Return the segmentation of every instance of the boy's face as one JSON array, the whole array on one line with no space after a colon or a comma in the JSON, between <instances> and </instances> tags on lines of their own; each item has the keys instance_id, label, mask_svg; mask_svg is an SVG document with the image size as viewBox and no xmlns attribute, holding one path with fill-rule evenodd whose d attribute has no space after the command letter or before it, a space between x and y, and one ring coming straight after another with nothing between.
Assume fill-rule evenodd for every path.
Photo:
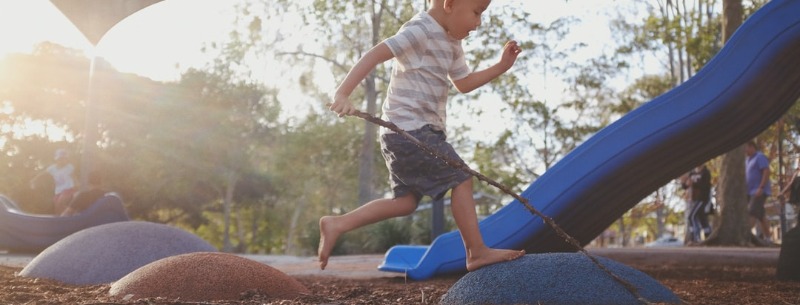
<instances>
[{"instance_id":1,"label":"boy's face","mask_svg":"<svg viewBox=\"0 0 800 305\"><path fill-rule=\"evenodd\" d=\"M475 30L481 23L481 18L482 14L488 7L491 1L492 0L452 0L448 1L445 1L445 9L449 14L448 23L446 28L451 37L455 39L463 39L467 37L471 31Z\"/></svg>"}]
</instances>

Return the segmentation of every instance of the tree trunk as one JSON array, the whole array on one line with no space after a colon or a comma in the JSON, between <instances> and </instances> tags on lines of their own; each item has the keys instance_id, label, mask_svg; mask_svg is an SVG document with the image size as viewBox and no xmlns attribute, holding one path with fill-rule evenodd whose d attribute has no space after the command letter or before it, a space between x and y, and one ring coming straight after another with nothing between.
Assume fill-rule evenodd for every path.
<instances>
[{"instance_id":1,"label":"tree trunk","mask_svg":"<svg viewBox=\"0 0 800 305\"><path fill-rule=\"evenodd\" d=\"M374 161L375 145L377 134L377 126L365 120L364 125L365 132L359 157L359 189L358 198L360 204L364 204L374 199ZM374 72L369 74L365 81L366 85L367 104L366 113L374 116L377 106L377 92L375 84Z\"/></svg>"},{"instance_id":2,"label":"tree trunk","mask_svg":"<svg viewBox=\"0 0 800 305\"><path fill-rule=\"evenodd\" d=\"M307 194L303 193L297 198L297 202L294 206L291 217L289 220L289 226L286 235L286 239L284 249L284 254L289 255L297 255L299 252L296 245L299 224L304 212L305 212L310 201ZM317 188L316 184L308 181L303 182L303 189L308 190Z\"/></svg>"},{"instance_id":3,"label":"tree trunk","mask_svg":"<svg viewBox=\"0 0 800 305\"><path fill-rule=\"evenodd\" d=\"M629 232L624 220L624 215L620 217L618 221L619 225L619 229L621 241L621 247L625 247L629 246Z\"/></svg>"},{"instance_id":4,"label":"tree trunk","mask_svg":"<svg viewBox=\"0 0 800 305\"><path fill-rule=\"evenodd\" d=\"M689 46L697 33L692 30L698 27L698 33L701 26L701 22L692 20L696 20L692 14L690 14L690 11L686 4L686 0L683 0L684 14L684 18L683 18L685 26L684 33L684 41L683 39L684 50L687 50L686 53L685 67L684 67L686 74L686 80L692 77L694 73L692 65L693 65L693 60L692 56L688 51ZM702 4L698 3L698 6L702 7Z\"/></svg>"},{"instance_id":5,"label":"tree trunk","mask_svg":"<svg viewBox=\"0 0 800 305\"><path fill-rule=\"evenodd\" d=\"M295 238L300 217L305 209L308 201L303 195L295 206L295 208L291 217L286 239L286 245L284 250L284 254L289 255L294 255L296 250L295 247Z\"/></svg>"},{"instance_id":6,"label":"tree trunk","mask_svg":"<svg viewBox=\"0 0 800 305\"><path fill-rule=\"evenodd\" d=\"M238 243L234 246L234 253L247 253L248 243L247 245L245 233L247 231L245 227L245 223L243 220L245 219L245 215L243 215L244 211L240 210L237 211L236 224L236 234Z\"/></svg>"},{"instance_id":7,"label":"tree trunk","mask_svg":"<svg viewBox=\"0 0 800 305\"><path fill-rule=\"evenodd\" d=\"M264 209L262 204L256 204L253 209L251 222L250 229L250 245L256 245L256 249L259 249L258 252L264 254L263 249L258 243L260 233L259 232L259 224L261 220L261 215L263 215L263 211Z\"/></svg>"},{"instance_id":8,"label":"tree trunk","mask_svg":"<svg viewBox=\"0 0 800 305\"><path fill-rule=\"evenodd\" d=\"M691 188L686 188L683 193L681 198L685 206L682 221L683 219L685 229L683 237L684 239L684 244L688 244L692 239L690 232L691 228L691 224L689 218L691 211L691 200L692 202ZM682 186L687 183L687 180L690 179L690 173L684 173L680 178L681 187ZM677 233L672 234L677 238Z\"/></svg>"},{"instance_id":9,"label":"tree trunk","mask_svg":"<svg viewBox=\"0 0 800 305\"><path fill-rule=\"evenodd\" d=\"M223 200L224 216L224 231L223 252L233 252L233 247L230 238L231 214L233 202L233 196L236 185L238 181L238 175L232 172L226 173L225 190L225 195Z\"/></svg>"},{"instance_id":10,"label":"tree trunk","mask_svg":"<svg viewBox=\"0 0 800 305\"><path fill-rule=\"evenodd\" d=\"M666 230L665 222L665 208L664 201L662 198L663 190L660 188L657 192L657 199L656 203L657 207L656 212L656 221L657 223L656 238L663 236Z\"/></svg>"},{"instance_id":11,"label":"tree trunk","mask_svg":"<svg viewBox=\"0 0 800 305\"><path fill-rule=\"evenodd\" d=\"M375 145L377 134L377 126L369 122L364 121L365 131L359 158L359 189L358 198L360 204L364 204L374 199L374 161ZM377 99L378 95L376 83L376 76L374 71L368 75L364 81L366 97L366 114L375 115L377 108ZM373 45L377 44L380 40L380 30L384 1L379 4L373 2L373 6L378 5L379 7L373 7L371 20L372 24L372 39Z\"/></svg>"},{"instance_id":12,"label":"tree trunk","mask_svg":"<svg viewBox=\"0 0 800 305\"><path fill-rule=\"evenodd\" d=\"M749 222L747 210L745 175L744 165L745 159L744 148L740 147L722 156L719 180L719 198L720 216L719 221L715 223L715 229L705 244L712 245L735 246L745 246L751 244L751 234L749 230Z\"/></svg>"},{"instance_id":13,"label":"tree trunk","mask_svg":"<svg viewBox=\"0 0 800 305\"><path fill-rule=\"evenodd\" d=\"M721 163L719 183L720 219L715 225L715 229L711 236L705 243L709 245L738 246L752 245L747 206L747 198L745 178L745 154L742 146L724 155ZM741 24L743 20L743 9L741 0L723 0L723 38L726 43L733 33Z\"/></svg>"},{"instance_id":14,"label":"tree trunk","mask_svg":"<svg viewBox=\"0 0 800 305\"><path fill-rule=\"evenodd\" d=\"M732 35L741 24L742 24L743 20L744 10L743 12L742 0L724 0L723 3L723 39L726 43Z\"/></svg>"},{"instance_id":15,"label":"tree trunk","mask_svg":"<svg viewBox=\"0 0 800 305\"><path fill-rule=\"evenodd\" d=\"M684 244L689 244L690 242L694 242L692 232L693 229L691 225L690 218L691 213L693 204L691 196L688 196L683 199L685 207L683 217L683 221L685 224L684 237L683 235L684 240Z\"/></svg>"},{"instance_id":16,"label":"tree trunk","mask_svg":"<svg viewBox=\"0 0 800 305\"><path fill-rule=\"evenodd\" d=\"M667 2L667 6L661 8L664 17L664 21L663 25L665 29L664 35L667 37L664 37L664 41L666 41L668 52L668 60L669 66L670 82L673 87L679 85L678 80L676 76L675 59L675 52L672 41L673 41L672 35L669 29L670 29L669 22L670 24L670 10L671 2Z\"/></svg>"},{"instance_id":17,"label":"tree trunk","mask_svg":"<svg viewBox=\"0 0 800 305\"><path fill-rule=\"evenodd\" d=\"M689 25L684 22L683 23L686 12L681 13L680 3L675 2L674 7L674 17L679 26L675 30L675 34L674 41L676 44L676 49L678 60L678 64L677 64L679 80L678 85L686 81L686 75L685 71L687 65L684 57L687 52L686 51L687 46L686 41L686 29Z\"/></svg>"}]
</instances>

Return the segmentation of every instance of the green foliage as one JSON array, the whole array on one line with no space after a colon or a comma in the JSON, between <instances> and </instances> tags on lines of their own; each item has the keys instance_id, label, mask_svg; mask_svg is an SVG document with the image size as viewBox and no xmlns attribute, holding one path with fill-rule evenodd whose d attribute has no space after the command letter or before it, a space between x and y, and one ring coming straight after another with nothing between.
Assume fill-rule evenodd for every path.
<instances>
[{"instance_id":1,"label":"green foliage","mask_svg":"<svg viewBox=\"0 0 800 305\"><path fill-rule=\"evenodd\" d=\"M409 244L411 241L410 222L408 218L396 218L383 221L369 227L369 234L370 238L364 243L365 250L371 253L381 253L386 251L393 246L400 244Z\"/></svg>"},{"instance_id":2,"label":"green foliage","mask_svg":"<svg viewBox=\"0 0 800 305\"><path fill-rule=\"evenodd\" d=\"M431 237L432 227L432 212L431 208L426 210L418 211L411 218L410 228L405 229L410 233L410 240L408 244L427 245L433 242ZM452 217L445 206L445 214L443 228L443 232L448 232L457 229L457 228Z\"/></svg>"},{"instance_id":3,"label":"green foliage","mask_svg":"<svg viewBox=\"0 0 800 305\"><path fill-rule=\"evenodd\" d=\"M537 98L529 80L525 75L538 74L546 76L552 74L561 75L567 71L569 55L585 45L579 43L568 45L562 43L562 38L570 32L570 26L578 22L575 18L567 17L558 19L547 25L531 22L530 14L514 4L489 8L487 20L481 27L480 35L466 41L467 59L477 70L493 64L506 41L515 39L524 51L513 68L490 84L478 90L477 94L459 95L452 97L458 104L470 110L469 115L481 116L481 109L466 101L495 97L503 103L495 107L501 109L502 117L509 122L498 138L481 140L465 139L463 131L469 130L473 126L462 126L453 141L461 142L461 146L475 149L472 160L481 172L513 188L522 188L573 148L580 141L596 128L583 128L574 121L565 120L561 112L572 106L559 105ZM496 190L482 189L487 192L497 193Z\"/></svg>"},{"instance_id":4,"label":"green foliage","mask_svg":"<svg viewBox=\"0 0 800 305\"><path fill-rule=\"evenodd\" d=\"M284 253L286 245L285 239L286 229L281 220L282 216L269 210L266 205L257 206L252 205L236 209L231 225L230 230L236 233L231 236L231 242L234 246L234 251L242 253ZM208 221L194 229L189 226L188 230L193 230L198 236L207 241L219 249L224 249L224 225L222 212L218 210L205 210L202 217Z\"/></svg>"},{"instance_id":5,"label":"green foliage","mask_svg":"<svg viewBox=\"0 0 800 305\"><path fill-rule=\"evenodd\" d=\"M381 253L398 244L419 244L423 245L431 243L431 210L417 212L412 216L391 219L358 229L341 236L334 247L333 254L338 255L370 253ZM317 222L308 222L305 227L309 228L300 239L302 251L298 252L307 255L315 255L319 241L319 232ZM456 227L451 218L446 218L444 226L445 233Z\"/></svg>"},{"instance_id":6,"label":"green foliage","mask_svg":"<svg viewBox=\"0 0 800 305\"><path fill-rule=\"evenodd\" d=\"M205 67L186 71L179 81L163 83L119 72L100 60L97 64L93 105L98 117L98 163L106 178L106 187L122 194L130 214L137 219L167 223L192 230L221 249L228 240L237 252L315 254L319 238L316 223L321 215L342 214L359 207L359 162L366 125L357 119L339 119L324 110L329 90L318 81L323 78L341 79L355 61L377 42L394 34L401 24L427 5L424 1L279 1L244 1L228 41L209 44L204 50L216 58ZM702 0L703 8L689 9L674 1L641 20L617 19L613 26L624 42L615 52L578 62L573 56L587 45L563 43L563 38L579 20L564 17L546 25L533 22L521 3L490 7L477 35L465 41L469 65L478 70L495 62L505 41L515 38L525 51L513 69L474 94L452 96L461 113L479 118L483 108L473 106L472 100L497 100L504 120L510 122L495 139L473 139L465 137L472 126L451 126L450 139L475 169L514 189L521 189L603 126L662 93L703 66L719 50L720 15L709 8L715 1ZM45 192L31 190L27 180L49 163L56 148L69 148L79 161L87 103L89 60L80 52L45 42L31 54L15 54L0 60L0 143L0 191L20 200L32 211L45 211L51 196ZM411 217L382 222L341 236L333 254L379 252L399 243L430 243L430 212L422 211ZM287 120L279 97L282 89L259 77L260 69L296 79L300 88L314 101L307 112ZM664 58L666 73L641 76L620 90L610 82L637 68L633 60L646 54ZM563 102L541 99L528 76L536 74L570 83ZM291 46L285 29L271 28L272 21L290 22L287 12L301 12L308 40ZM387 63L375 70L373 87L365 86L354 93L353 101L368 101L371 94L385 94L390 69ZM379 194L388 192L385 168L377 147L367 148L377 177L366 182ZM649 230L658 226L639 206L624 221ZM787 115L785 132L793 139L800 137L800 111L796 106ZM26 133L20 130L32 122L42 124L48 133ZM500 197L498 190L476 182L476 190ZM777 128L761 137L768 143L777 143ZM670 211L666 222L680 222L680 211ZM800 144L793 140L787 149L800 156ZM763 0L745 6L748 13ZM668 57L669 50L684 57ZM250 66L252 62L272 64Z\"/></svg>"},{"instance_id":7,"label":"green foliage","mask_svg":"<svg viewBox=\"0 0 800 305\"><path fill-rule=\"evenodd\" d=\"M673 88L669 78L665 75L645 75L640 78L635 80L634 83L624 90L620 95L620 100L619 104L611 105L610 109L612 113L619 114L625 114L633 110L644 103L653 99Z\"/></svg>"},{"instance_id":8,"label":"green foliage","mask_svg":"<svg viewBox=\"0 0 800 305\"><path fill-rule=\"evenodd\" d=\"M622 41L622 45L618 50L618 54L624 55L651 53L660 58L665 68L670 75L673 86L680 84L699 70L721 49L722 41L721 33L722 15L714 10L718 0L703 0L689 3L677 1L658 2L658 8L646 3L649 14L638 24L628 22L631 19L621 14L612 24Z\"/></svg>"},{"instance_id":9,"label":"green foliage","mask_svg":"<svg viewBox=\"0 0 800 305\"><path fill-rule=\"evenodd\" d=\"M104 187L121 193L132 218L183 225L195 229L206 222L203 211L211 209L224 198L229 176L245 182L232 194L244 207L249 202L257 202L270 188L270 182L260 168L253 166L257 154L265 151L279 126L276 122L280 109L274 94L253 83L227 80L223 74L214 74L198 70L189 70L178 83L158 83L140 77L118 73L100 61L95 72L93 96L99 131L101 135L96 163L106 179ZM4 166L0 168L6 180L4 192L28 206L38 206L34 202L50 202L51 195L43 201L40 191L34 194L27 187L28 179L49 163L56 148L67 148L75 153L72 161L79 166L83 121L87 110L86 97L88 60L68 49L46 44L30 55L11 55L2 61L3 74L16 77L4 77L0 83L0 99L7 114L0 119L0 124L13 131L2 136ZM49 133L31 136L23 133L30 122L47 125ZM62 133L67 142L55 141L44 137ZM54 99L53 94L58 94L58 103ZM44 211L34 207L31 211Z\"/></svg>"},{"instance_id":10,"label":"green foliage","mask_svg":"<svg viewBox=\"0 0 800 305\"><path fill-rule=\"evenodd\" d=\"M663 225L669 228L676 228L686 224L686 220L683 214L683 210L674 208L667 206L662 206L655 202L644 201L627 212L617 221L612 224L608 229L618 232L618 236L629 242L640 236L647 236L656 238L669 232L659 232L658 218L656 216L656 209L662 208L665 215Z\"/></svg>"}]
</instances>

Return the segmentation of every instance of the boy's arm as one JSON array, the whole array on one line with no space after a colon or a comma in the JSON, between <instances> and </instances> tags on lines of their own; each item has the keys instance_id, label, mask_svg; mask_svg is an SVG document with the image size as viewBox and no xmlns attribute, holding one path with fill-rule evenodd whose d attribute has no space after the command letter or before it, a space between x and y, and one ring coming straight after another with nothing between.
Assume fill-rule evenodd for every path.
<instances>
[{"instance_id":1,"label":"boy's arm","mask_svg":"<svg viewBox=\"0 0 800 305\"><path fill-rule=\"evenodd\" d=\"M336 91L333 98L334 100L329 109L334 112L342 116L354 114L356 110L348 98L358 84L365 79L368 74L379 64L384 62L394 57L393 53L385 43L380 43L367 52L350 70L344 80L339 86Z\"/></svg>"},{"instance_id":2,"label":"boy's arm","mask_svg":"<svg viewBox=\"0 0 800 305\"><path fill-rule=\"evenodd\" d=\"M504 73L512 67L517 58L517 57L521 50L515 41L510 41L505 44L502 56L498 63L484 70L471 73L467 77L457 80L452 81L453 84L458 91L462 93L467 93L484 85Z\"/></svg>"}]
</instances>

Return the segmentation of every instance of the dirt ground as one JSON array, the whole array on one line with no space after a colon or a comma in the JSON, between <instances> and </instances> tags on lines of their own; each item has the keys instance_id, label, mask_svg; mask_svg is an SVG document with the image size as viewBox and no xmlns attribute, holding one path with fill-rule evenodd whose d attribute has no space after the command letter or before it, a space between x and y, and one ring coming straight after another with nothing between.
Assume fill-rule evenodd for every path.
<instances>
[{"instance_id":1,"label":"dirt ground","mask_svg":"<svg viewBox=\"0 0 800 305\"><path fill-rule=\"evenodd\" d=\"M440 277L424 281L411 281L395 275L374 277L323 276L316 273L296 272L313 264L304 263L283 266L285 271L310 289L312 294L289 300L275 300L261 295L256 291L245 293L237 301L215 301L187 303L178 300L150 299L124 301L108 298L109 285L79 286L66 285L49 280L22 278L14 274L22 269L18 266L0 266L0 304L140 304L155 305L178 304L437 304L440 299L458 279L459 275ZM674 250L655 252L633 250L594 253L617 260L648 274L669 288L687 304L800 304L800 282L782 282L775 279L775 267L776 251L716 251L710 250L688 251ZM368 261L372 269L376 266Z\"/></svg>"}]
</instances>

